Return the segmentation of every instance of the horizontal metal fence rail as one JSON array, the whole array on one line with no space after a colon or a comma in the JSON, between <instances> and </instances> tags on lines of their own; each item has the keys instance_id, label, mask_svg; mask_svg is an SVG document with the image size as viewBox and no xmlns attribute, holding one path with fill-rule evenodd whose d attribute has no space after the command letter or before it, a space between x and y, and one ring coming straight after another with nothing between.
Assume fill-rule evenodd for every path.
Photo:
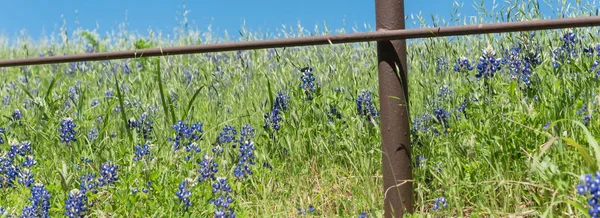
<instances>
[{"instance_id":1,"label":"horizontal metal fence rail","mask_svg":"<svg viewBox=\"0 0 600 218\"><path fill-rule=\"evenodd\" d=\"M380 30L372 32L315 36L292 38L228 43L156 48L137 50L104 52L58 56L4 60L0 60L0 67L51 64L73 62L136 58L170 55L176 55L202 53L260 49L315 45L336 44L371 41L425 38L464 35L496 33L540 30L583 27L600 26L600 16L592 16L590 17L566 18L561 19L543 20L498 23L492 24L480 24L461 26L444 27L401 30Z\"/></svg>"}]
</instances>

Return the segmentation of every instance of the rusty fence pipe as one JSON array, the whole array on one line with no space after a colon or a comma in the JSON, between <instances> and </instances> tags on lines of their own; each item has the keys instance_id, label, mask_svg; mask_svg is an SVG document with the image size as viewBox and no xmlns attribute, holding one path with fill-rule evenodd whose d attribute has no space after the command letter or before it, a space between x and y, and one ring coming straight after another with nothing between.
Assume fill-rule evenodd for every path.
<instances>
[{"instance_id":1,"label":"rusty fence pipe","mask_svg":"<svg viewBox=\"0 0 600 218\"><path fill-rule=\"evenodd\" d=\"M429 38L434 37L480 34L523 31L543 30L548 29L570 28L600 26L600 16L528 21L488 24L477 24L473 25L403 30L394 30L359 33L316 36L281 39L226 43L171 47L136 50L105 52L36 58L29 58L6 60L0 60L0 67L48 64L87 61L91 61L159 56L168 55L175 55L243 50L316 45L334 44L371 41L378 41L400 39Z\"/></svg>"},{"instance_id":2,"label":"rusty fence pipe","mask_svg":"<svg viewBox=\"0 0 600 218\"><path fill-rule=\"evenodd\" d=\"M384 196L384 217L402 217L405 212L413 213L413 196L409 125L407 69L406 39L395 39L393 40L377 40L378 69L379 91L382 146L383 188ZM376 16L376 31L382 32L405 29L404 8L404 0L375 0Z\"/></svg>"}]
</instances>

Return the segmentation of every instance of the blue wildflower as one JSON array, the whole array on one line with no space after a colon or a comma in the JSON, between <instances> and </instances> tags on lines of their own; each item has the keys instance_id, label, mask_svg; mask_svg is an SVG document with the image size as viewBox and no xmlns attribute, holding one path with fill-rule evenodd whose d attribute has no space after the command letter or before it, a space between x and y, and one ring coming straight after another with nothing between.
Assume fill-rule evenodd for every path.
<instances>
[{"instance_id":1,"label":"blue wildflower","mask_svg":"<svg viewBox=\"0 0 600 218\"><path fill-rule=\"evenodd\" d=\"M98 179L99 186L105 186L110 184L114 184L119 178L117 168L118 170L118 165L113 164L110 162L105 162L101 167L100 176Z\"/></svg>"},{"instance_id":2,"label":"blue wildflower","mask_svg":"<svg viewBox=\"0 0 600 218\"><path fill-rule=\"evenodd\" d=\"M272 108L269 112L265 113L264 117L265 121L264 129L271 129L276 131L280 129L280 124L278 123L282 120L281 116L283 112L284 111L288 109L288 101L290 97L285 92L279 91Z\"/></svg>"},{"instance_id":3,"label":"blue wildflower","mask_svg":"<svg viewBox=\"0 0 600 218\"><path fill-rule=\"evenodd\" d=\"M599 202L600 194L600 172L595 172L595 176L591 174L582 175L579 183L576 187L577 193L584 196L588 197L588 205L592 208L587 211L591 217L600 217L600 200Z\"/></svg>"},{"instance_id":4,"label":"blue wildflower","mask_svg":"<svg viewBox=\"0 0 600 218\"><path fill-rule=\"evenodd\" d=\"M208 202L212 204L217 208L214 214L215 218L227 218L231 217L231 218L235 217L234 210L229 205L234 201L230 194L231 192L231 188L228 184L226 178L220 177L215 180L215 182L212 187L213 187L212 192L215 197Z\"/></svg>"},{"instance_id":5,"label":"blue wildflower","mask_svg":"<svg viewBox=\"0 0 600 218\"><path fill-rule=\"evenodd\" d=\"M71 143L76 141L75 134L76 136L76 132L75 130L76 124L74 123L72 118L66 117L68 118L63 118L59 128L57 129L60 133L60 140L61 142L67 144L65 145L70 145Z\"/></svg>"},{"instance_id":6,"label":"blue wildflower","mask_svg":"<svg viewBox=\"0 0 600 218\"><path fill-rule=\"evenodd\" d=\"M19 178L18 182L21 184L26 186L29 187L34 183L34 175L29 169L25 168L25 169L20 170L19 174Z\"/></svg>"},{"instance_id":7,"label":"blue wildflower","mask_svg":"<svg viewBox=\"0 0 600 218\"><path fill-rule=\"evenodd\" d=\"M144 158L144 156L150 156L150 147L147 142L146 144L145 142L142 146L139 142L138 145L135 146L135 153L134 151L135 156L133 159L134 161L138 161ZM152 160L152 157L150 157L150 160Z\"/></svg>"},{"instance_id":8,"label":"blue wildflower","mask_svg":"<svg viewBox=\"0 0 600 218\"><path fill-rule=\"evenodd\" d=\"M244 178L252 174L250 167L250 165L254 165L255 163L254 161L255 157L253 153L256 148L253 141L251 141L251 136L249 132L253 133L254 129L249 125L245 125L242 130L245 134L244 139L240 139L239 142L240 144L238 158L238 163L234 171L234 176L239 179Z\"/></svg>"},{"instance_id":9,"label":"blue wildflower","mask_svg":"<svg viewBox=\"0 0 600 218\"><path fill-rule=\"evenodd\" d=\"M331 123L336 119L338 120L342 118L342 114L341 113L334 105L330 105L327 114L328 122Z\"/></svg>"},{"instance_id":10,"label":"blue wildflower","mask_svg":"<svg viewBox=\"0 0 600 218\"><path fill-rule=\"evenodd\" d=\"M96 138L97 140L97 138L99 134L98 130L96 128L92 128L87 136L87 137L90 141L94 141Z\"/></svg>"},{"instance_id":11,"label":"blue wildflower","mask_svg":"<svg viewBox=\"0 0 600 218\"><path fill-rule=\"evenodd\" d=\"M440 124L445 127L448 127L448 118L450 117L450 113L445 110L446 109L440 108L438 108L434 110L434 115L436 122Z\"/></svg>"},{"instance_id":12,"label":"blue wildflower","mask_svg":"<svg viewBox=\"0 0 600 218\"><path fill-rule=\"evenodd\" d=\"M171 127L175 132L175 138L169 138L169 141L172 141L174 150L176 151L180 149L182 145L187 148L191 148L192 143L200 140L203 134L203 129L202 131L203 123L197 123L190 125L185 124L181 119L177 124Z\"/></svg>"},{"instance_id":13,"label":"blue wildflower","mask_svg":"<svg viewBox=\"0 0 600 218\"><path fill-rule=\"evenodd\" d=\"M302 75L301 77L302 83L300 86L301 89L303 89L306 96L307 100L312 100L313 98L312 94L315 93L315 79L313 75L313 68L307 67L302 69L301 68Z\"/></svg>"},{"instance_id":14,"label":"blue wildflower","mask_svg":"<svg viewBox=\"0 0 600 218\"><path fill-rule=\"evenodd\" d=\"M30 167L36 165L37 163L32 155L28 155L24 157L26 158L25 159L22 164L23 167Z\"/></svg>"},{"instance_id":15,"label":"blue wildflower","mask_svg":"<svg viewBox=\"0 0 600 218\"><path fill-rule=\"evenodd\" d=\"M360 116L366 117L369 120L376 119L379 115L378 111L376 110L373 102L371 98L371 92L369 91L363 90L360 95L356 98L356 106L358 113L359 117Z\"/></svg>"},{"instance_id":16,"label":"blue wildflower","mask_svg":"<svg viewBox=\"0 0 600 218\"><path fill-rule=\"evenodd\" d=\"M0 128L0 144L4 144L5 142L4 137L3 139L4 132L5 134L5 130L4 128Z\"/></svg>"},{"instance_id":17,"label":"blue wildflower","mask_svg":"<svg viewBox=\"0 0 600 218\"><path fill-rule=\"evenodd\" d=\"M99 186L99 184L96 180L96 174L85 174L80 177L80 187L79 191L84 194L88 192L94 193L94 194L98 192L97 188L95 188Z\"/></svg>"},{"instance_id":18,"label":"blue wildflower","mask_svg":"<svg viewBox=\"0 0 600 218\"><path fill-rule=\"evenodd\" d=\"M65 202L65 214L67 217L74 218L85 217L85 214L87 210L87 203L88 197L83 193L76 189L70 191L68 198Z\"/></svg>"},{"instance_id":19,"label":"blue wildflower","mask_svg":"<svg viewBox=\"0 0 600 218\"><path fill-rule=\"evenodd\" d=\"M442 208L443 207L447 207L448 205L446 199L444 197L441 197L434 199L434 207L433 205L432 210L438 210Z\"/></svg>"},{"instance_id":20,"label":"blue wildflower","mask_svg":"<svg viewBox=\"0 0 600 218\"><path fill-rule=\"evenodd\" d=\"M454 71L459 72L467 72L473 70L473 67L470 62L468 58L464 57L459 57L458 59L457 57L457 62L454 66Z\"/></svg>"},{"instance_id":21,"label":"blue wildflower","mask_svg":"<svg viewBox=\"0 0 600 218\"><path fill-rule=\"evenodd\" d=\"M46 218L50 217L48 211L50 207L50 201L51 195L44 186L43 184L36 183L30 188L31 196L28 200L32 203L26 206L22 211L21 217L39 217ZM0 215L2 214L0 211Z\"/></svg>"},{"instance_id":22,"label":"blue wildflower","mask_svg":"<svg viewBox=\"0 0 600 218\"><path fill-rule=\"evenodd\" d=\"M180 183L178 187L178 191L176 193L177 198L178 196L179 202L177 203L183 204L184 211L185 210L186 210L191 206L192 206L191 200L189 199L191 196L191 192L190 187L196 186L194 180L187 178L185 180Z\"/></svg>"},{"instance_id":23,"label":"blue wildflower","mask_svg":"<svg viewBox=\"0 0 600 218\"><path fill-rule=\"evenodd\" d=\"M213 158L207 155L204 158L199 164L200 166L200 170L199 168L198 172L200 175L198 177L198 181L201 182L208 180L208 179L215 180L215 174L217 173L218 169L218 165L213 159Z\"/></svg>"},{"instance_id":24,"label":"blue wildflower","mask_svg":"<svg viewBox=\"0 0 600 218\"><path fill-rule=\"evenodd\" d=\"M542 129L544 130L547 130L549 126L552 122L553 121L549 121L545 124L544 125Z\"/></svg>"},{"instance_id":25,"label":"blue wildflower","mask_svg":"<svg viewBox=\"0 0 600 218\"><path fill-rule=\"evenodd\" d=\"M482 55L479 59L479 63L477 64L477 68L478 74L475 76L478 78L489 78L494 76L495 72L496 72L501 69L500 63L501 59L495 59L496 53L491 45L487 45L489 46L487 48L483 50L483 54Z\"/></svg>"},{"instance_id":26,"label":"blue wildflower","mask_svg":"<svg viewBox=\"0 0 600 218\"><path fill-rule=\"evenodd\" d=\"M12 115L12 119L13 121L17 121L21 119L22 118L22 114L20 110L19 109L15 109Z\"/></svg>"}]
</instances>

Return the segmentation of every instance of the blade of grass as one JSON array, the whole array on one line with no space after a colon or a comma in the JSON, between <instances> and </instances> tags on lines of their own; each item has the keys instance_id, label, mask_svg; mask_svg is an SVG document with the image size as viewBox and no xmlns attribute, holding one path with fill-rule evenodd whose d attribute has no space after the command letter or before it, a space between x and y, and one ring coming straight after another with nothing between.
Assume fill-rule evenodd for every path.
<instances>
[{"instance_id":1,"label":"blade of grass","mask_svg":"<svg viewBox=\"0 0 600 218\"><path fill-rule=\"evenodd\" d=\"M272 91L270 81L267 77L267 81L268 95L270 103L270 108L271 110L274 106L273 94L275 94Z\"/></svg>"},{"instance_id":2,"label":"blade of grass","mask_svg":"<svg viewBox=\"0 0 600 218\"><path fill-rule=\"evenodd\" d=\"M128 123L127 121L124 104L123 101L123 96L122 96L118 82L118 80L115 76L115 85L118 99L121 110L120 109L121 115L121 117L124 123L124 127L130 140L130 142L133 142L133 137L129 128L127 124Z\"/></svg>"},{"instance_id":3,"label":"blade of grass","mask_svg":"<svg viewBox=\"0 0 600 218\"><path fill-rule=\"evenodd\" d=\"M182 121L186 119L191 108L195 100L199 94L200 92L204 87L205 86L201 86L201 87L197 89L197 90L192 97L188 103L188 106L185 111L184 114L181 119Z\"/></svg>"},{"instance_id":4,"label":"blade of grass","mask_svg":"<svg viewBox=\"0 0 600 218\"><path fill-rule=\"evenodd\" d=\"M173 124L175 121L173 120L172 119L170 123L168 120L169 116L169 109L167 106L167 105L164 93L163 86L161 78L160 60L158 57L156 60L155 58L156 74L157 78L156 79L157 82L159 87L159 91L161 99L162 107L163 105L163 110L165 114L165 119L167 119L165 123L166 126L169 126L169 123Z\"/></svg>"}]
</instances>

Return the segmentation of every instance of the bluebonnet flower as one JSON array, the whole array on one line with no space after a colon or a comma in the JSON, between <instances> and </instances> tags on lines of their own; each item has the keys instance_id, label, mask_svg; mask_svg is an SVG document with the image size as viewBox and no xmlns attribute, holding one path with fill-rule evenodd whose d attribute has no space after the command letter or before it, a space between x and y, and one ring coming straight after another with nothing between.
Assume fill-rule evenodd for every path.
<instances>
[{"instance_id":1,"label":"bluebonnet flower","mask_svg":"<svg viewBox=\"0 0 600 218\"><path fill-rule=\"evenodd\" d=\"M265 121L264 129L272 129L276 131L280 129L280 124L278 123L282 120L281 115L282 112L279 110L273 110L269 112L268 112L264 115Z\"/></svg>"},{"instance_id":2,"label":"bluebonnet flower","mask_svg":"<svg viewBox=\"0 0 600 218\"><path fill-rule=\"evenodd\" d=\"M194 186L195 186L195 181L191 179L187 178L185 180L180 183L178 187L178 192L177 190L176 195L179 199L179 203L183 203L183 207L186 211L192 204L189 198L191 197L191 192L190 188Z\"/></svg>"},{"instance_id":3,"label":"bluebonnet flower","mask_svg":"<svg viewBox=\"0 0 600 218\"><path fill-rule=\"evenodd\" d=\"M68 198L65 202L65 214L67 217L74 218L84 217L87 210L87 203L88 197L83 193L76 189L74 189L69 192Z\"/></svg>"},{"instance_id":4,"label":"bluebonnet flower","mask_svg":"<svg viewBox=\"0 0 600 218\"><path fill-rule=\"evenodd\" d=\"M237 132L234 127L227 125L222 129L222 131L217 138L217 143L221 145L231 143L236 141L236 138ZM235 148L235 145L232 146Z\"/></svg>"},{"instance_id":5,"label":"bluebonnet flower","mask_svg":"<svg viewBox=\"0 0 600 218\"><path fill-rule=\"evenodd\" d=\"M143 113L140 117L139 121L134 118L130 118L130 120L128 120L128 125L130 129L135 129L136 133L137 132L138 136L147 141L152 139L151 138L151 134L153 129L153 121L149 116L147 113Z\"/></svg>"},{"instance_id":6,"label":"bluebonnet flower","mask_svg":"<svg viewBox=\"0 0 600 218\"><path fill-rule=\"evenodd\" d=\"M247 134L249 133L253 133L254 129L249 125L245 125L242 129L243 134L246 136L239 140L240 145L238 157L238 163L234 171L234 176L239 179L245 178L252 173L250 166L255 164L254 159L255 158L253 152L256 148L253 141L251 141L253 134Z\"/></svg>"},{"instance_id":7,"label":"bluebonnet flower","mask_svg":"<svg viewBox=\"0 0 600 218\"><path fill-rule=\"evenodd\" d=\"M180 120L177 124L170 127L175 131L176 135L175 138L169 138L168 140L174 143L173 147L175 151L179 150L183 144L187 149L191 146L192 142L196 142L196 141L200 140L203 134L203 129L202 131L203 123L197 123L190 125L192 126L186 124Z\"/></svg>"},{"instance_id":8,"label":"bluebonnet flower","mask_svg":"<svg viewBox=\"0 0 600 218\"><path fill-rule=\"evenodd\" d=\"M15 109L12 115L12 119L13 121L17 121L21 119L22 118L22 114L20 110L19 109Z\"/></svg>"},{"instance_id":9,"label":"bluebonnet flower","mask_svg":"<svg viewBox=\"0 0 600 218\"><path fill-rule=\"evenodd\" d=\"M133 190L132 188L132 194L134 194L138 193L138 188L134 188Z\"/></svg>"},{"instance_id":10,"label":"bluebonnet flower","mask_svg":"<svg viewBox=\"0 0 600 218\"><path fill-rule=\"evenodd\" d=\"M278 123L282 120L281 115L284 111L288 109L288 101L290 97L285 92L279 91L272 108L271 111L268 112L264 115L265 121L264 129L271 129L276 131L280 129L280 124Z\"/></svg>"},{"instance_id":11,"label":"bluebonnet flower","mask_svg":"<svg viewBox=\"0 0 600 218\"><path fill-rule=\"evenodd\" d=\"M369 215L365 212L361 212L358 217L359 218L367 218L368 216Z\"/></svg>"},{"instance_id":12,"label":"bluebonnet flower","mask_svg":"<svg viewBox=\"0 0 600 218\"><path fill-rule=\"evenodd\" d=\"M580 109L575 113L578 115L582 115L582 119L583 119L585 127L586 126L588 126L591 118L591 114L588 112L587 105L584 104L581 109Z\"/></svg>"},{"instance_id":13,"label":"bluebonnet flower","mask_svg":"<svg viewBox=\"0 0 600 218\"><path fill-rule=\"evenodd\" d=\"M32 154L31 145L32 144L28 141L24 141L20 143L15 143L11 144L11 146L10 150L8 154L11 158L18 154L18 155L23 156L23 157L27 155Z\"/></svg>"},{"instance_id":14,"label":"bluebonnet flower","mask_svg":"<svg viewBox=\"0 0 600 218\"><path fill-rule=\"evenodd\" d=\"M301 77L302 83L300 86L301 89L303 89L306 96L307 100L312 100L313 98L312 94L316 91L314 81L315 83L315 79L313 75L313 69L309 67L304 67L306 68L301 69L302 75Z\"/></svg>"},{"instance_id":15,"label":"bluebonnet flower","mask_svg":"<svg viewBox=\"0 0 600 218\"><path fill-rule=\"evenodd\" d=\"M339 119L338 120L342 118L342 115L334 105L330 105L329 109L327 113L328 122L330 123L334 122L335 119Z\"/></svg>"},{"instance_id":16,"label":"bluebonnet flower","mask_svg":"<svg viewBox=\"0 0 600 218\"><path fill-rule=\"evenodd\" d=\"M414 133L421 132L423 133L429 131L433 118L429 115L425 113L423 115L419 117L412 120L411 131L412 132Z\"/></svg>"},{"instance_id":17,"label":"bluebonnet flower","mask_svg":"<svg viewBox=\"0 0 600 218\"><path fill-rule=\"evenodd\" d=\"M4 144L5 142L4 138L1 136L5 133L5 129L4 128L0 128L0 144Z\"/></svg>"},{"instance_id":18,"label":"bluebonnet flower","mask_svg":"<svg viewBox=\"0 0 600 218\"><path fill-rule=\"evenodd\" d=\"M229 205L234 201L230 194L231 192L231 188L228 184L226 178L220 177L215 180L215 183L211 186L213 187L212 192L215 197L208 202L216 206L216 210L213 217L218 218L227 218L231 217L231 218L235 217L234 210Z\"/></svg>"},{"instance_id":19,"label":"bluebonnet flower","mask_svg":"<svg viewBox=\"0 0 600 218\"><path fill-rule=\"evenodd\" d=\"M26 157L25 155L25 159L23 163L22 164L23 167L30 167L35 165L38 163L33 159L35 158L31 155L27 155Z\"/></svg>"},{"instance_id":20,"label":"bluebonnet flower","mask_svg":"<svg viewBox=\"0 0 600 218\"><path fill-rule=\"evenodd\" d=\"M549 121L545 124L544 125L542 129L544 130L547 130L552 121Z\"/></svg>"},{"instance_id":21,"label":"bluebonnet flower","mask_svg":"<svg viewBox=\"0 0 600 218\"><path fill-rule=\"evenodd\" d=\"M274 109L280 110L284 111L288 109L288 102L290 97L285 92L279 91L274 103Z\"/></svg>"},{"instance_id":22,"label":"bluebonnet flower","mask_svg":"<svg viewBox=\"0 0 600 218\"><path fill-rule=\"evenodd\" d=\"M467 116L466 111L467 103L466 98L457 109L458 112L462 113L465 117L466 118Z\"/></svg>"},{"instance_id":23,"label":"bluebonnet flower","mask_svg":"<svg viewBox=\"0 0 600 218\"><path fill-rule=\"evenodd\" d=\"M600 77L600 67L597 67L600 65L600 61L596 60L595 60L593 64L591 66L589 70L596 73L596 78L599 79Z\"/></svg>"},{"instance_id":24,"label":"bluebonnet flower","mask_svg":"<svg viewBox=\"0 0 600 218\"><path fill-rule=\"evenodd\" d=\"M441 86L440 89L439 93L437 95L440 99L444 99L449 98L451 97L453 92L449 87L444 85L445 86Z\"/></svg>"},{"instance_id":25,"label":"bluebonnet flower","mask_svg":"<svg viewBox=\"0 0 600 218\"><path fill-rule=\"evenodd\" d=\"M418 155L416 159L415 165L417 168L423 166L428 159L427 158L420 155Z\"/></svg>"},{"instance_id":26,"label":"bluebonnet flower","mask_svg":"<svg viewBox=\"0 0 600 218\"><path fill-rule=\"evenodd\" d=\"M542 61L536 56L540 55L536 53L527 55L528 54L523 54L521 47L514 47L509 50L505 51L505 55L504 60L508 66L508 69L512 75L513 78L517 78L523 81L527 85L531 85L531 77L533 73L533 68L538 65Z\"/></svg>"},{"instance_id":27,"label":"bluebonnet flower","mask_svg":"<svg viewBox=\"0 0 600 218\"><path fill-rule=\"evenodd\" d=\"M446 109L440 108L438 108L434 110L434 116L436 120L437 123L439 123L445 127L449 126L448 125L448 117L450 117L450 113L445 110Z\"/></svg>"},{"instance_id":28,"label":"bluebonnet flower","mask_svg":"<svg viewBox=\"0 0 600 218\"><path fill-rule=\"evenodd\" d=\"M447 57L437 57L436 60L436 67L437 65L436 73L439 73L448 69L448 61Z\"/></svg>"},{"instance_id":29,"label":"bluebonnet flower","mask_svg":"<svg viewBox=\"0 0 600 218\"><path fill-rule=\"evenodd\" d=\"M99 101L98 99L93 99L92 104L91 102L91 107L93 107L101 103Z\"/></svg>"},{"instance_id":30,"label":"bluebonnet flower","mask_svg":"<svg viewBox=\"0 0 600 218\"><path fill-rule=\"evenodd\" d=\"M2 100L4 106L6 106L10 105L11 100L11 96L7 94L7 95L4 96Z\"/></svg>"},{"instance_id":31,"label":"bluebonnet flower","mask_svg":"<svg viewBox=\"0 0 600 218\"><path fill-rule=\"evenodd\" d=\"M448 205L446 199L444 197L441 197L434 199L434 207L433 205L432 210L438 210L442 208L443 207L447 207Z\"/></svg>"},{"instance_id":32,"label":"bluebonnet flower","mask_svg":"<svg viewBox=\"0 0 600 218\"><path fill-rule=\"evenodd\" d=\"M25 168L25 169L20 170L19 174L19 178L18 182L21 184L26 186L29 187L34 183L34 175L29 169Z\"/></svg>"},{"instance_id":33,"label":"bluebonnet flower","mask_svg":"<svg viewBox=\"0 0 600 218\"><path fill-rule=\"evenodd\" d=\"M600 172L596 172L595 175L590 174L582 175L579 183L576 187L577 193L580 195L586 196L588 199L588 205L592 208L587 211L591 217L600 217Z\"/></svg>"},{"instance_id":34,"label":"bluebonnet flower","mask_svg":"<svg viewBox=\"0 0 600 218\"><path fill-rule=\"evenodd\" d=\"M310 213L314 213L315 211L315 209L313 205L309 205L309 206L306 210L301 208L297 208L298 210L298 214L300 215Z\"/></svg>"},{"instance_id":35,"label":"bluebonnet flower","mask_svg":"<svg viewBox=\"0 0 600 218\"><path fill-rule=\"evenodd\" d=\"M113 184L119 179L117 168L118 170L118 165L113 164L110 162L106 162L101 166L100 177L99 179L98 177L98 182L101 187L106 185Z\"/></svg>"},{"instance_id":36,"label":"bluebonnet flower","mask_svg":"<svg viewBox=\"0 0 600 218\"><path fill-rule=\"evenodd\" d=\"M488 78L493 77L495 73L496 72L501 69L500 62L501 64L501 59L495 59L496 53L491 45L487 45L489 46L487 48L483 50L483 54L482 55L479 59L479 63L477 64L477 68L478 74L475 76L478 78L483 78L481 77Z\"/></svg>"},{"instance_id":37,"label":"bluebonnet flower","mask_svg":"<svg viewBox=\"0 0 600 218\"><path fill-rule=\"evenodd\" d=\"M78 85L69 87L69 98L74 101L75 101L78 96L79 92L80 92L77 86Z\"/></svg>"},{"instance_id":38,"label":"bluebonnet flower","mask_svg":"<svg viewBox=\"0 0 600 218\"><path fill-rule=\"evenodd\" d=\"M579 38L576 34L570 31L563 34L559 39L563 42L560 47L556 48L552 51L552 61L553 67L558 68L562 62L570 63L571 60L578 56L579 50L581 46Z\"/></svg>"},{"instance_id":39,"label":"bluebonnet flower","mask_svg":"<svg viewBox=\"0 0 600 218\"><path fill-rule=\"evenodd\" d=\"M85 174L80 177L80 187L79 191L84 194L88 192L88 191L95 194L96 193L98 192L96 187L100 186L96 180L96 174Z\"/></svg>"},{"instance_id":40,"label":"bluebonnet flower","mask_svg":"<svg viewBox=\"0 0 600 218\"><path fill-rule=\"evenodd\" d=\"M198 177L198 181L201 182L208 180L208 179L215 180L215 174L217 173L218 169L218 164L214 161L212 157L206 155L203 160L199 163L200 167L199 171L197 172L201 174Z\"/></svg>"},{"instance_id":41,"label":"bluebonnet flower","mask_svg":"<svg viewBox=\"0 0 600 218\"><path fill-rule=\"evenodd\" d=\"M60 133L60 140L61 142L67 144L65 145L70 145L71 143L76 141L75 134L76 136L76 132L75 130L76 124L74 123L72 118L66 117L68 118L63 118L59 128L57 129Z\"/></svg>"},{"instance_id":42,"label":"bluebonnet flower","mask_svg":"<svg viewBox=\"0 0 600 218\"><path fill-rule=\"evenodd\" d=\"M263 162L263 168L267 168L271 170L272 170L272 165L267 162Z\"/></svg>"},{"instance_id":43,"label":"bluebonnet flower","mask_svg":"<svg viewBox=\"0 0 600 218\"><path fill-rule=\"evenodd\" d=\"M97 140L97 138L99 134L98 130L96 128L92 128L87 136L87 137L90 141L94 141L96 138Z\"/></svg>"},{"instance_id":44,"label":"bluebonnet flower","mask_svg":"<svg viewBox=\"0 0 600 218\"><path fill-rule=\"evenodd\" d=\"M50 207L50 201L51 195L44 186L43 184L37 183L30 188L31 196L28 200L32 203L26 206L22 211L21 217L37 217L48 218L49 216L48 211ZM0 215L2 214L0 211Z\"/></svg>"},{"instance_id":45,"label":"bluebonnet flower","mask_svg":"<svg viewBox=\"0 0 600 218\"><path fill-rule=\"evenodd\" d=\"M464 57L459 57L458 59L457 57L457 62L454 66L454 71L459 72L467 72L473 70L473 67L470 62L468 58Z\"/></svg>"},{"instance_id":46,"label":"bluebonnet flower","mask_svg":"<svg viewBox=\"0 0 600 218\"><path fill-rule=\"evenodd\" d=\"M112 90L108 90L106 91L105 92L105 99L109 99L114 97L114 91Z\"/></svg>"},{"instance_id":47,"label":"bluebonnet flower","mask_svg":"<svg viewBox=\"0 0 600 218\"><path fill-rule=\"evenodd\" d=\"M144 158L144 156L150 156L150 147L147 142L146 144L145 142L142 146L139 142L138 145L135 146L135 156L133 159L134 161L138 161ZM152 160L152 157L150 157L150 160Z\"/></svg>"},{"instance_id":48,"label":"bluebonnet flower","mask_svg":"<svg viewBox=\"0 0 600 218\"><path fill-rule=\"evenodd\" d=\"M374 104L371 98L371 93L372 92L363 90L360 95L356 98L356 106L358 113L359 116L363 116L367 118L368 120L375 119L379 116L378 112L375 108Z\"/></svg>"},{"instance_id":49,"label":"bluebonnet flower","mask_svg":"<svg viewBox=\"0 0 600 218\"><path fill-rule=\"evenodd\" d=\"M95 51L94 47L92 45L88 44L87 46L86 44L86 53L94 53Z\"/></svg>"}]
</instances>

